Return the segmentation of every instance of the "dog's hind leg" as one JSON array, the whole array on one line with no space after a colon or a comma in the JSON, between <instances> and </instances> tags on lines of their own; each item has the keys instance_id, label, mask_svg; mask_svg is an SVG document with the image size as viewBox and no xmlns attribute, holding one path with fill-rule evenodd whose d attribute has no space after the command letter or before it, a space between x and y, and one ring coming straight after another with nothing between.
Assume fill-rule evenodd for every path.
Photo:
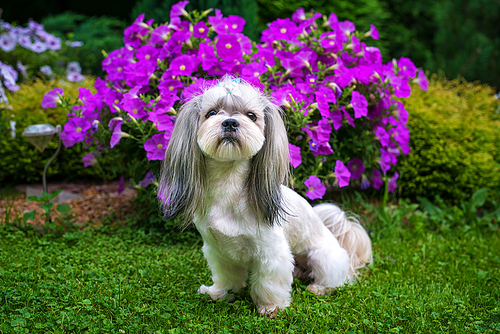
<instances>
[{"instance_id":1,"label":"dog's hind leg","mask_svg":"<svg viewBox=\"0 0 500 334\"><path fill-rule=\"evenodd\" d=\"M313 281L307 288L307 290L318 294L326 294L330 292L335 288L344 285L348 279L349 267L349 256L346 250L342 249L337 240L331 235L329 235L328 240L323 240L314 248L309 250L307 257L307 263L308 267L311 271L310 276Z\"/></svg>"}]
</instances>

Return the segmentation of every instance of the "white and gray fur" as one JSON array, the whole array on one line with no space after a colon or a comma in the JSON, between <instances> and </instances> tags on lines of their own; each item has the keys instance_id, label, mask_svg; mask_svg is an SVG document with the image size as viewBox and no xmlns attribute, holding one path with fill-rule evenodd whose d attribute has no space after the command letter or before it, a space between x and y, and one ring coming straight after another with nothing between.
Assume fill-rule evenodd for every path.
<instances>
[{"instance_id":1,"label":"white and gray fur","mask_svg":"<svg viewBox=\"0 0 500 334\"><path fill-rule=\"evenodd\" d=\"M204 239L203 251L212 272L213 286L200 286L199 292L208 294L216 300L229 298L228 290L237 293L249 282L252 298L260 314L272 316L290 304L294 268L296 274L307 275L312 281L307 290L320 294L325 294L348 282L352 283L359 269L372 261L370 238L356 219L349 217L335 205L323 204L312 208L306 200L286 186L289 175L289 157L287 133L279 109L254 87L245 83L236 83L227 77L184 105L179 112L175 127L163 161L158 195L166 218L171 219L183 213L187 222L193 222Z\"/></svg>"}]
</instances>

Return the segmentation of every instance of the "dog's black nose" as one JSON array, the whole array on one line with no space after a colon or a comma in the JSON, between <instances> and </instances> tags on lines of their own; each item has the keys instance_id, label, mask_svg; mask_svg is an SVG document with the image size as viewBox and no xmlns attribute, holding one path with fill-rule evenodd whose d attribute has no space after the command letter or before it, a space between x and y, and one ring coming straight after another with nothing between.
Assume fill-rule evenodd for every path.
<instances>
[{"instance_id":1,"label":"dog's black nose","mask_svg":"<svg viewBox=\"0 0 500 334\"><path fill-rule=\"evenodd\" d=\"M236 119L228 118L230 119L226 119L222 124L223 127L225 131L236 131L236 130L239 125L239 124Z\"/></svg>"}]
</instances>

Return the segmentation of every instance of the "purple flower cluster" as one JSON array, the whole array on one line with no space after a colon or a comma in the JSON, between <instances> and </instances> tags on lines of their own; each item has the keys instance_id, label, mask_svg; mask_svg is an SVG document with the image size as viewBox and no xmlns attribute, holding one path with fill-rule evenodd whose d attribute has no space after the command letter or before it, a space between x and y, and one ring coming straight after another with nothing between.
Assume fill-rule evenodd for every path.
<instances>
[{"instance_id":1,"label":"purple flower cluster","mask_svg":"<svg viewBox=\"0 0 500 334\"><path fill-rule=\"evenodd\" d=\"M302 160L301 154L317 157L316 161L324 166L328 165L329 157L333 157L335 185L342 187L349 185L350 180L360 180L362 188L370 187L369 177L364 173L367 169L359 153L342 151L336 152L343 145L338 145L337 131L342 127L361 127L371 132L378 151L377 165L372 162L369 169L385 175L396 164L399 154L409 154L409 131L406 126L408 114L398 99L410 96L410 81L417 83L421 89L427 90L427 80L422 70L418 71L410 59L404 58L383 64L380 52L376 47L367 46L363 41L367 36L377 40L380 36L374 26L365 34L359 34L351 21L339 21L333 12L327 18L318 13L306 14L302 8L293 14L291 19L279 19L269 24L269 28L262 33L261 44L257 45L259 51L251 57L257 63L271 69L260 78L277 103L289 110L292 116L298 118L297 113L311 122L299 129L308 136L298 135L299 140L290 145L291 164L296 169ZM371 176L372 187L379 188L378 179ZM342 161L347 161L347 167ZM326 174L332 171L327 169Z\"/></svg>"},{"instance_id":2,"label":"purple flower cluster","mask_svg":"<svg viewBox=\"0 0 500 334\"><path fill-rule=\"evenodd\" d=\"M0 49L6 52L12 52L18 45L26 49L37 53L41 53L50 50L55 51L61 49L61 39L45 31L43 25L39 24L34 21L30 21L27 27L17 26L13 26L2 20L0 20Z\"/></svg>"},{"instance_id":3,"label":"purple flower cluster","mask_svg":"<svg viewBox=\"0 0 500 334\"><path fill-rule=\"evenodd\" d=\"M333 178L333 186L344 187L354 180L363 188L380 187L378 182L397 162L398 155L410 152L409 132L406 126L408 114L398 98L409 97L412 80L426 90L427 78L407 57L384 64L379 50L364 43L365 38L379 39L379 34L373 24L368 32L360 34L351 21L339 21L333 12L327 17L319 13L306 13L301 8L289 18L275 20L262 34L261 43L253 47L250 39L243 34L245 20L237 16L224 17L216 8L214 15L207 17L208 11L195 19L184 9L189 1L182 1L171 7L170 22L156 25L141 14L124 32L124 47L110 52L101 65L106 74L105 79L97 79L95 84L96 94L80 89L81 105L75 106L63 131L64 144L70 146L82 141L99 149L120 149L120 139L128 137L141 143L146 160L153 161L162 159L171 135L180 101L187 101L225 74L238 77L271 94L276 104L283 107L289 115L291 128L289 149L291 164L298 174L305 178L306 194L311 199L323 197L326 188L323 182ZM360 132L369 141L372 152L349 148L337 134L341 132L348 133ZM308 177L313 169L325 175Z\"/></svg>"},{"instance_id":4,"label":"purple flower cluster","mask_svg":"<svg viewBox=\"0 0 500 334\"><path fill-rule=\"evenodd\" d=\"M56 51L61 49L61 39L45 31L43 25L37 23L31 20L26 27L18 26L14 26L0 19L0 50L8 53L12 52L19 46L27 50L40 54L49 51ZM16 83L20 73L25 79L29 77L26 69L30 67L24 65L18 59L17 64L17 71L11 65L0 63L0 96L3 96L4 91L3 86L12 91L16 91L20 88ZM78 63L78 69L71 72L69 66L67 80L72 81L80 81L85 78L81 73L81 68ZM52 69L47 65L40 68L41 73L46 76L52 76ZM5 104L7 102L0 97Z\"/></svg>"}]
</instances>

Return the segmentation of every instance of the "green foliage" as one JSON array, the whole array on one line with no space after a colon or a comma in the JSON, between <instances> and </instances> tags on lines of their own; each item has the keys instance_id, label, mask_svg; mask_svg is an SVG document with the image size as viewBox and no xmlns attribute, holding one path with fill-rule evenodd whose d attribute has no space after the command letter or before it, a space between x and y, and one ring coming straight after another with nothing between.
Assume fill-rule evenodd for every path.
<instances>
[{"instance_id":1,"label":"green foliage","mask_svg":"<svg viewBox=\"0 0 500 334\"><path fill-rule=\"evenodd\" d=\"M458 75L462 76L468 80L479 80L494 86L500 91L500 1L480 0L456 0L454 1L437 1L435 8L435 20L437 28L434 34L434 45L432 58L427 59L426 68L435 72L439 69L444 70L448 78L454 78Z\"/></svg>"},{"instance_id":2,"label":"green foliage","mask_svg":"<svg viewBox=\"0 0 500 334\"><path fill-rule=\"evenodd\" d=\"M21 134L28 125L48 123L54 125L66 123L68 110L61 108L42 109L41 104L43 95L55 87L63 87L65 95L77 100L79 86L93 90L94 79L87 78L79 83L73 83L61 80L46 82L40 80L21 85L20 91L7 94L11 106L0 105L0 113L4 117L0 117L0 122L10 130L9 121L14 120L16 124L15 138L11 137L10 131L0 131L0 184L4 185L9 183L16 184L37 182L41 180L44 166L53 154L58 144L56 139L52 139L42 154ZM83 168L82 157L87 153L82 144L69 148L62 148L60 154L49 167L47 175L49 179L53 178L64 179L70 181L80 180L84 177L96 177L96 169Z\"/></svg>"},{"instance_id":3,"label":"green foliage","mask_svg":"<svg viewBox=\"0 0 500 334\"><path fill-rule=\"evenodd\" d=\"M194 226L186 226L182 216L172 221L166 221L162 216L159 210L157 194L157 186L152 185L146 188L136 187L137 191L137 195L134 199L135 216L130 221L130 225L145 231L149 234L154 235L161 235L162 239L171 243L173 242L177 243L190 242L199 235Z\"/></svg>"},{"instance_id":4,"label":"green foliage","mask_svg":"<svg viewBox=\"0 0 500 334\"><path fill-rule=\"evenodd\" d=\"M488 192L486 188L481 188L474 193L468 201L461 202L458 206L448 207L438 195L433 203L426 198L418 196L422 209L428 214L430 223L440 229L447 229L456 228L460 226L467 226L473 228L479 225L490 225L496 222L500 221L500 204L495 202L491 211L479 215L478 212L485 204L488 196Z\"/></svg>"},{"instance_id":5,"label":"green foliage","mask_svg":"<svg viewBox=\"0 0 500 334\"><path fill-rule=\"evenodd\" d=\"M219 9L226 18L229 15L237 15L243 17L246 21L245 28L243 33L251 39L257 41L263 28L258 26L258 8L256 0L239 0L235 1L229 0L193 0L185 7L188 12L195 10L202 12L210 8L214 9ZM174 0L142 0L135 3L131 13L131 20L135 20L140 14L145 13L146 20L153 17L158 24L170 21L170 10L173 5L180 1Z\"/></svg>"},{"instance_id":6,"label":"green foliage","mask_svg":"<svg viewBox=\"0 0 500 334\"><path fill-rule=\"evenodd\" d=\"M31 196L27 198L27 201L32 201L41 203L40 207L45 211L43 215L45 217L45 221L44 228L49 231L55 230L56 226L56 221L52 220L51 210L54 206L52 200L62 192L62 190L56 190L50 193L43 192L41 196ZM65 214L72 209L68 204L57 204L56 211L62 214ZM23 220L24 225L29 220L33 220L36 215L36 210L24 213Z\"/></svg>"},{"instance_id":7,"label":"green foliage","mask_svg":"<svg viewBox=\"0 0 500 334\"><path fill-rule=\"evenodd\" d=\"M103 74L101 66L101 63L104 58L103 52L110 52L123 46L123 30L126 23L116 18L103 16L97 17L89 17L85 15L68 12L56 15L52 15L45 18L41 22L47 31L59 37L76 41L80 41L84 43L81 47L71 49L72 53L79 61L84 71L89 71L94 75L98 76Z\"/></svg>"},{"instance_id":8,"label":"green foliage","mask_svg":"<svg viewBox=\"0 0 500 334\"><path fill-rule=\"evenodd\" d=\"M410 146L412 150L408 156L400 157L400 163L397 168L401 176L398 183L401 195L410 197L421 196L429 198L439 195L445 202L456 204L464 200L468 200L473 193L480 188L487 188L493 199L498 199L500 179L500 115L496 111L500 102L494 98L494 92L490 87L474 83L469 83L462 79L450 81L439 80L434 75L429 84L429 92L424 92L414 87L411 97L405 100L405 105L409 115L408 124L411 134Z\"/></svg>"}]
</instances>

